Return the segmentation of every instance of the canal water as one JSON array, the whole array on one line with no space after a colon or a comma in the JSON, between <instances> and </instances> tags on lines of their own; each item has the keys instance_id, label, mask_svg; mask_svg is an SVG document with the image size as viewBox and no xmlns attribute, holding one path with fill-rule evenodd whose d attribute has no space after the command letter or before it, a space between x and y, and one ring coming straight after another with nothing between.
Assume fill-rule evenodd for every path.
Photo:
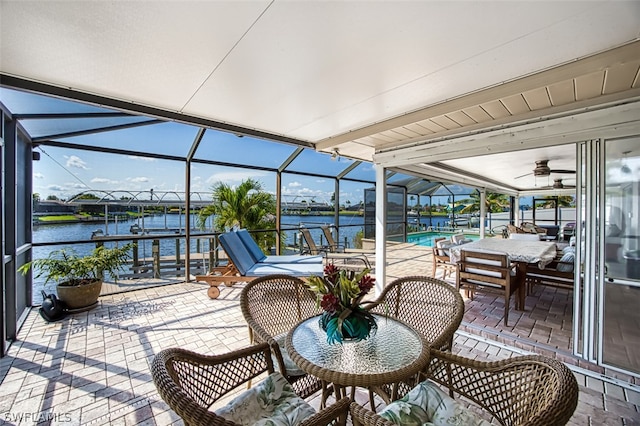
<instances>
[{"instance_id":1,"label":"canal water","mask_svg":"<svg viewBox=\"0 0 640 426\"><path fill-rule=\"evenodd\" d=\"M184 233L185 221L184 215L172 214L147 216L143 219L138 219L103 222L91 222L33 225L33 243L61 243L65 241L89 240L93 234L127 236L133 235L130 231L133 226L146 230L145 234L165 236L172 233ZM315 216L311 215L291 216L282 216L282 223L284 227L298 228L303 225L308 228L315 242L319 245L326 242L320 226L333 224L333 216ZM340 215L340 243L353 248L356 234L363 229L364 221L363 216ZM73 244L71 248L61 244L33 247L33 259L45 258L51 251L63 248L71 249L80 256L89 254L96 246L95 242L91 241L83 244ZM159 252L160 256L175 256L177 247L182 258L186 250L184 238L164 238L160 240ZM191 241L190 253L209 253L209 239L195 239ZM151 258L153 240L138 240L138 253L140 259ZM285 231L285 243L287 247L300 247L300 234L295 230ZM448 219L443 217L433 218L430 223L429 218L420 217L421 229L430 226L446 226ZM34 278L34 303L40 303L40 290L44 288L44 278ZM105 246L112 247L117 243L105 241ZM195 223L195 217L191 217L191 224ZM416 225L418 221L414 219L411 224ZM47 292L53 289L48 285Z\"/></svg>"}]
</instances>

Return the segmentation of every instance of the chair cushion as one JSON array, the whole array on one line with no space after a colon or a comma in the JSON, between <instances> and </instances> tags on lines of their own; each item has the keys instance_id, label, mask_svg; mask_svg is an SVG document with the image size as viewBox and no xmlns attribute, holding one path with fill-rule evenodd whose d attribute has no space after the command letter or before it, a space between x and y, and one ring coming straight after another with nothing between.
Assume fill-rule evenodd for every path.
<instances>
[{"instance_id":1,"label":"chair cushion","mask_svg":"<svg viewBox=\"0 0 640 426\"><path fill-rule=\"evenodd\" d=\"M458 243L459 245L461 241L465 239L465 238L464 234L455 234L450 237L452 242L457 245Z\"/></svg>"},{"instance_id":2,"label":"chair cushion","mask_svg":"<svg viewBox=\"0 0 640 426\"><path fill-rule=\"evenodd\" d=\"M447 250L455 244L452 241L442 240L436 243L436 247L439 249L437 251L439 256L449 256L449 250Z\"/></svg>"},{"instance_id":3,"label":"chair cushion","mask_svg":"<svg viewBox=\"0 0 640 426\"><path fill-rule=\"evenodd\" d=\"M575 253L571 251L566 251L568 252L564 253L556 267L556 270L562 272L573 272L574 269Z\"/></svg>"},{"instance_id":4,"label":"chair cushion","mask_svg":"<svg viewBox=\"0 0 640 426\"><path fill-rule=\"evenodd\" d=\"M290 384L281 374L276 372L271 374L259 384L244 392L235 398L225 406L214 412L229 421L244 425L257 425L284 426L295 425L317 412L310 405L296 394Z\"/></svg>"},{"instance_id":5,"label":"chair cushion","mask_svg":"<svg viewBox=\"0 0 640 426\"><path fill-rule=\"evenodd\" d=\"M321 264L323 260L322 256L318 255L315 256L294 254L292 255L265 255L261 249L250 234L246 229L240 229L235 231L240 240L245 246L247 250L250 254L253 260L257 263L312 263Z\"/></svg>"},{"instance_id":6,"label":"chair cushion","mask_svg":"<svg viewBox=\"0 0 640 426\"><path fill-rule=\"evenodd\" d=\"M236 231L236 233L240 240L245 246L251 255L255 262L262 262L266 257L258 245L253 238L246 229L240 229Z\"/></svg>"},{"instance_id":7,"label":"chair cushion","mask_svg":"<svg viewBox=\"0 0 640 426\"><path fill-rule=\"evenodd\" d=\"M499 278L503 277L501 273L497 271L493 271L484 269L480 269L471 267L466 267L465 272L492 277ZM498 261L487 259L467 256L465 261L474 263L487 265L490 266L501 267L502 263ZM477 250L477 252L481 252L501 254L501 253L492 252L488 250ZM516 271L511 268L510 273L511 277L516 275ZM507 267L511 267L511 262L507 258Z\"/></svg>"},{"instance_id":8,"label":"chair cushion","mask_svg":"<svg viewBox=\"0 0 640 426\"><path fill-rule=\"evenodd\" d=\"M420 425L447 426L454 425L477 426L490 426L490 423L481 418L447 395L434 383L428 380L419 384L400 400L392 402L379 413L380 416L399 425Z\"/></svg>"},{"instance_id":9,"label":"chair cushion","mask_svg":"<svg viewBox=\"0 0 640 426\"><path fill-rule=\"evenodd\" d=\"M218 239L223 248L238 270L242 276L246 276L248 270L252 268L256 263L253 257L240 238L237 233L232 231L220 235Z\"/></svg>"},{"instance_id":10,"label":"chair cushion","mask_svg":"<svg viewBox=\"0 0 640 426\"><path fill-rule=\"evenodd\" d=\"M322 276L324 267L322 263L257 263L245 272L244 276L263 276L277 274L285 274L300 277L304 277L312 275Z\"/></svg>"}]
</instances>

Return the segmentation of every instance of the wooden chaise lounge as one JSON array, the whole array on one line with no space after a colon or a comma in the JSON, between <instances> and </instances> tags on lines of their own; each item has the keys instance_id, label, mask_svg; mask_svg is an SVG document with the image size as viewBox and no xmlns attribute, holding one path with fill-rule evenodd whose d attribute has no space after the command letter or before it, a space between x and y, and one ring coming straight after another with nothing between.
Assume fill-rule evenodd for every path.
<instances>
[{"instance_id":1,"label":"wooden chaise lounge","mask_svg":"<svg viewBox=\"0 0 640 426\"><path fill-rule=\"evenodd\" d=\"M248 282L258 277L276 274L283 274L300 277L308 277L312 275L321 276L323 272L323 256L305 256L301 255L277 256L265 256L259 263L255 258L257 252L250 250L237 232L231 231L218 236L220 244L226 253L229 259L226 266L211 268L210 273L206 275L196 275L195 280L209 283L208 296L213 299L217 298L220 293L218 287L221 283L230 286L237 282Z\"/></svg>"}]
</instances>

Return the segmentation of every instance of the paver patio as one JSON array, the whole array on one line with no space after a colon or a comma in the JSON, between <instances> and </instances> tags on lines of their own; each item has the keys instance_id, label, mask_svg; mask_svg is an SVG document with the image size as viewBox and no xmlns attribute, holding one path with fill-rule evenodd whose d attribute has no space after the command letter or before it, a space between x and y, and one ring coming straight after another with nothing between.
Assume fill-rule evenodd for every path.
<instances>
[{"instance_id":1,"label":"paver patio","mask_svg":"<svg viewBox=\"0 0 640 426\"><path fill-rule=\"evenodd\" d=\"M206 296L207 284L179 283L170 285L103 296L97 309L71 316L57 323L46 324L35 310L30 313L6 357L0 359L0 423L5 424L91 424L128 425L133 424L158 425L183 424L158 396L150 376L149 365L155 353L165 348L177 346L204 353L222 353L248 345L247 328L239 308L239 296L243 283L221 288L220 299L212 300ZM539 302L528 298L526 313L514 314L511 330L491 328L501 322L498 314L492 312L496 302L478 297L472 302L467 300L465 319L454 341L453 352L477 359L495 360L530 351L553 352L553 347L570 365L579 363L569 355L570 334L558 339L564 329L548 319L559 314L551 308L558 301L553 298L566 299L566 295L540 292L538 298L541 304L550 297L547 313L530 305ZM637 386L619 381L602 380L587 370L573 367L580 386L579 404L570 425L640 425L640 394ZM400 245L389 250L388 279L403 275L430 274L431 262L430 249ZM531 336L545 343L537 348L520 335L528 324Z\"/></svg>"}]
</instances>

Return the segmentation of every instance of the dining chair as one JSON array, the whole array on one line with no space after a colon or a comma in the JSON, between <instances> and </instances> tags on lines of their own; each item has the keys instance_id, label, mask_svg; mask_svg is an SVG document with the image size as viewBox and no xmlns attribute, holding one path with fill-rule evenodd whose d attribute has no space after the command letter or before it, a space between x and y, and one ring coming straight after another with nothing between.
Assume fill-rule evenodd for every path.
<instances>
[{"instance_id":1,"label":"dining chair","mask_svg":"<svg viewBox=\"0 0 640 426\"><path fill-rule=\"evenodd\" d=\"M506 426L557 426L566 425L572 417L578 402L579 390L576 378L568 367L557 360L538 355L515 356L504 360L491 362L480 361L432 349L430 364L424 380L398 402L392 402L377 414L354 402L349 406L353 426L393 426L399 424L395 420L403 419L406 424L422 424L433 419L423 418L429 415L438 419L432 424L464 424L491 425L485 418L492 417L499 424ZM467 406L466 400L472 401L472 407L481 409L484 414L479 416ZM452 397L456 394L466 399L464 405Z\"/></svg>"},{"instance_id":2,"label":"dining chair","mask_svg":"<svg viewBox=\"0 0 640 426\"><path fill-rule=\"evenodd\" d=\"M516 299L516 309L524 309L524 291L518 291L523 283L524 277L519 277L517 263L511 263L506 254L460 250L461 259L458 263L458 271L456 279L456 286L458 290L465 289L467 296L473 300L474 292L479 288L486 291L500 293L504 298L504 325L508 326L508 319L510 300L511 296L516 292L520 295Z\"/></svg>"},{"instance_id":3,"label":"dining chair","mask_svg":"<svg viewBox=\"0 0 640 426\"><path fill-rule=\"evenodd\" d=\"M269 343L262 343L219 355L205 355L179 348L164 349L154 356L151 366L152 378L160 396L178 416L180 416L186 425L217 425L232 426L238 424L252 424L259 420L264 424L287 424L298 420L300 426L311 426L331 424L345 425L348 414L349 398L344 398L317 412L305 400L295 393L291 386L280 373L275 372ZM265 377L261 382L247 390L246 386L251 380Z\"/></svg>"},{"instance_id":4,"label":"dining chair","mask_svg":"<svg viewBox=\"0 0 640 426\"><path fill-rule=\"evenodd\" d=\"M315 294L307 287L302 279L288 275L271 275L257 278L245 285L241 292L240 299L240 305L242 313L249 327L249 335L251 344L266 342L270 344L275 361L275 368L282 373L293 386L297 393L304 398L308 397L322 388L322 384L314 377L306 374L295 365L288 355L284 345L286 334L297 324L303 320L322 313Z\"/></svg>"},{"instance_id":5,"label":"dining chair","mask_svg":"<svg viewBox=\"0 0 640 426\"><path fill-rule=\"evenodd\" d=\"M439 268L443 271L442 279L446 279L447 275L452 276L457 270L457 266L451 262L451 260L448 254L443 247L443 244L449 243L445 237L442 237L433 239L434 246L432 248L432 257L433 261L432 270L432 277L436 278L436 273Z\"/></svg>"}]
</instances>

